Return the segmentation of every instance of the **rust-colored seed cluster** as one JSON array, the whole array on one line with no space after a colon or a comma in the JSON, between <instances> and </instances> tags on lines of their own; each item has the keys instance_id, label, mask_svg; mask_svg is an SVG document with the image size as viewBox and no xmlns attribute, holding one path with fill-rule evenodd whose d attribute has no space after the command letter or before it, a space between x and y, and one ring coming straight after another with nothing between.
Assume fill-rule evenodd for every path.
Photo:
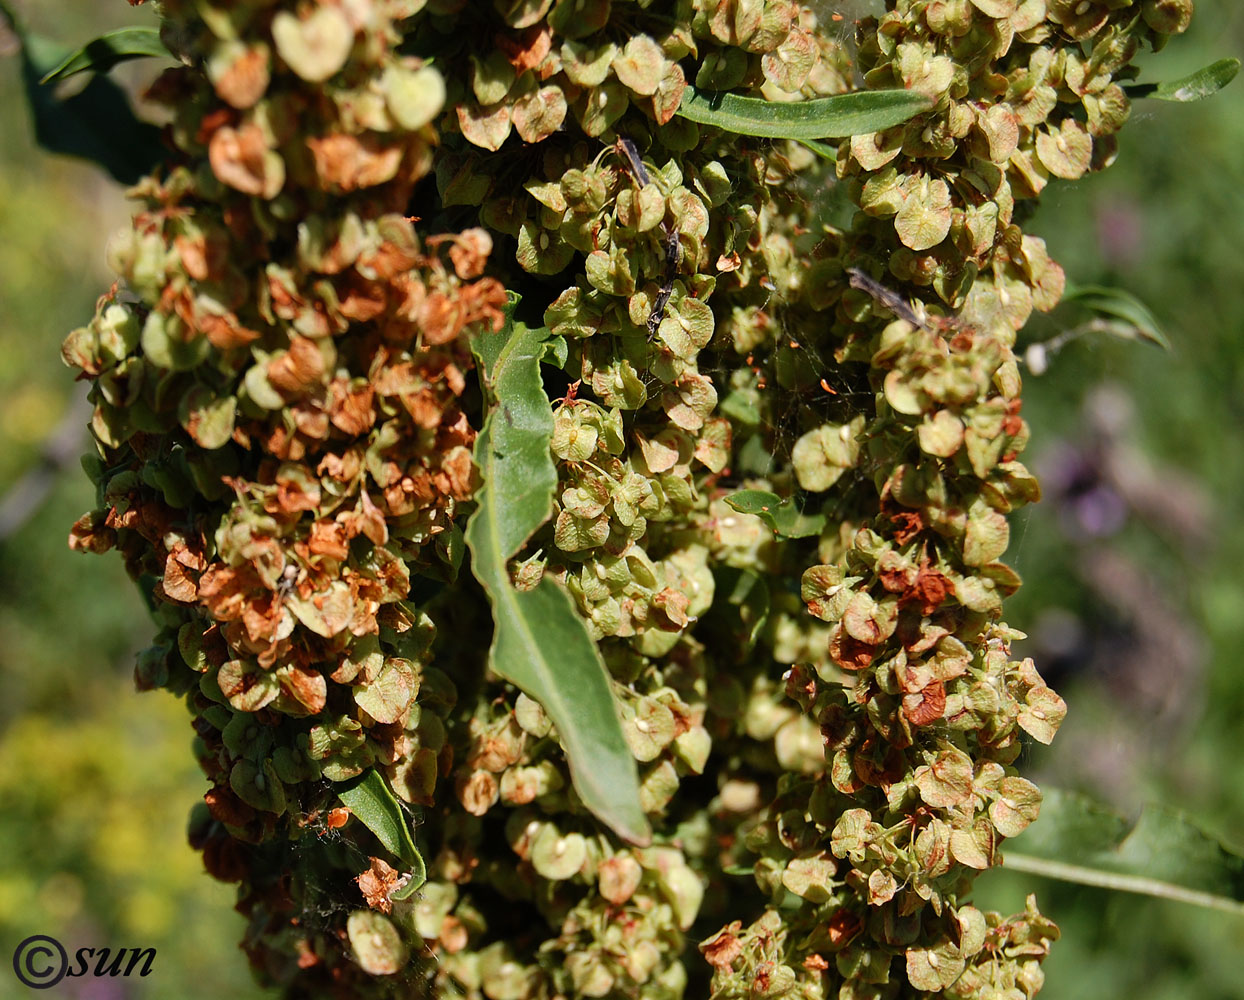
<instances>
[{"instance_id":1,"label":"rust-colored seed cluster","mask_svg":"<svg viewBox=\"0 0 1244 1000\"><path fill-rule=\"evenodd\" d=\"M119 546L135 579L152 592L161 634L139 665L139 684L185 692L196 714L200 759L212 783L195 836L213 873L251 886L247 905L298 916L262 845L343 821L329 783L387 765L410 800L428 803L452 756L430 698L422 719L413 699L429 683L451 704L453 687L442 675L430 680L426 655L434 627L407 599L412 570L450 575L461 556L460 511L478 485L470 451L476 433L460 405L473 372L467 332L500 325L507 294L494 278L482 276L493 241L483 229L422 238L406 213L415 184L429 171L443 89L440 77L399 53L391 5L326 6L305 20L273 4L236 5L202 21L191 5L167 3L166 31L194 66L166 71L149 94L172 109L178 154L163 178L149 178L133 192L146 206L109 250L125 285L101 299L94 322L69 336L63 355L92 379L100 507L75 524L70 545L95 551ZM316 927L295 941L305 967L316 965Z\"/></svg>"},{"instance_id":2,"label":"rust-colored seed cluster","mask_svg":"<svg viewBox=\"0 0 1244 1000\"><path fill-rule=\"evenodd\" d=\"M1022 733L1048 743L1066 710L1029 661L1012 660L1000 606L1020 581L1004 563L1008 513L1039 495L1018 457L1025 444L1014 333L1062 295L1063 272L1015 221L1015 203L1109 162L1129 105L1117 80L1139 50L1187 27L1189 0L890 2L884 16L859 22L854 48L791 0L302 0L165 1L163 35L185 63L157 79L150 96L172 110L170 163L134 190L144 208L109 250L122 281L64 346L65 359L92 380L99 506L73 526L74 548L122 551L161 628L137 678L187 697L210 789L191 829L213 875L241 883L249 953L260 975L299 996L387 996L419 989L480 1000L964 997L1033 997L1055 928L1034 907L1009 918L967 904L971 882L1036 815L1040 792L1014 770ZM513 309L516 291L529 324L542 316L569 384L554 413L555 511L510 567L520 591L551 577L569 591L610 672L654 844L623 844L579 802L557 734L541 705L487 672L484 598L459 567L478 477L471 448L485 415L469 344ZM831 174L805 147L725 134L675 115L688 85L792 101L846 92L904 86L937 102L905 125L841 142ZM419 898L401 899L403 864L339 803L337 787L374 767L423 819L417 835L429 872ZM725 502L739 487L770 491L825 519L783 537ZM830 184L855 216L809 233L806 200Z\"/></svg>"}]
</instances>

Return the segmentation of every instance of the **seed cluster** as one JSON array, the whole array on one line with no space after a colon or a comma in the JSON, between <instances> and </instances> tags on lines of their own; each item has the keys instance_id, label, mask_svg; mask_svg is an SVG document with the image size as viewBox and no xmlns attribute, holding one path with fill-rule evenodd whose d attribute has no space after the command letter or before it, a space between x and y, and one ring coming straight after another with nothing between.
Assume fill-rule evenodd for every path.
<instances>
[{"instance_id":1,"label":"seed cluster","mask_svg":"<svg viewBox=\"0 0 1244 1000\"><path fill-rule=\"evenodd\" d=\"M109 251L121 279L63 353L92 382L98 506L73 527L75 548L121 551L161 630L138 664L138 683L186 696L209 789L191 832L213 875L240 883L248 952L260 975L297 995L408 996L416 979L440 995L492 1000L739 998L1032 997L1055 929L1034 907L1008 918L969 905L971 882L1038 813L1040 793L1013 768L1024 734L1049 743L1066 709L1029 660L1012 660L1000 606L1020 580L1003 562L1010 512L1039 494L1018 456L1026 442L1014 334L1062 295L1063 272L1017 221L1051 178L1075 178L1112 160L1133 56L1187 26L1191 0L899 0L857 26L856 48L790 0L306 0L164 1L164 37L183 59L151 89L171 111L169 166L134 189L143 208ZM551 578L567 588L607 664L655 841L624 844L579 802L556 730L540 705L487 671L484 601L463 566L463 528L480 481L470 450L485 415L468 345L515 309L548 327L564 380L550 445L559 475L553 514L510 567L519 590ZM675 116L688 85L792 101L869 88L907 87L938 102L906 125L841 142L833 176L808 149L730 135ZM430 877L417 898L395 898L403 867L339 801L334 788L374 767L422 818L417 834ZM813 528L779 534L726 502L744 486L798 501ZM807 228L827 186L851 214Z\"/></svg>"}]
</instances>

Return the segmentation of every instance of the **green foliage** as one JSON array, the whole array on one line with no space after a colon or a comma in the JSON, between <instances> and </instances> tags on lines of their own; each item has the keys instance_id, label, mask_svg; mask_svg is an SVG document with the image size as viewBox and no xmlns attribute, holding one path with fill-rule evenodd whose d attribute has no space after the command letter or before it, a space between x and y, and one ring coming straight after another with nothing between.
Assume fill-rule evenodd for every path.
<instances>
[{"instance_id":1,"label":"green foliage","mask_svg":"<svg viewBox=\"0 0 1244 1000\"><path fill-rule=\"evenodd\" d=\"M688 86L677 112L681 117L740 135L807 141L877 132L902 124L920 112L929 110L933 103L932 99L906 90L882 91L865 91L785 104L723 92L707 92Z\"/></svg>"},{"instance_id":2,"label":"green foliage","mask_svg":"<svg viewBox=\"0 0 1244 1000\"><path fill-rule=\"evenodd\" d=\"M574 785L586 806L611 829L632 842L648 842L652 834L640 806L635 763L624 741L605 665L564 589L549 578L514 588L506 564L538 528L550 519L557 476L549 449L555 426L552 410L541 386L539 366L549 334L546 329L532 329L511 320L499 332L477 336L473 345L490 402L489 414L475 444L475 459L484 483L477 495L479 507L466 526L466 541L472 552L472 569L489 594L494 614L494 637L488 660L491 668L540 702L555 726L569 762Z\"/></svg>"},{"instance_id":3,"label":"green foliage","mask_svg":"<svg viewBox=\"0 0 1244 1000\"><path fill-rule=\"evenodd\" d=\"M1235 78L1240 68L1240 61L1237 57L1219 60L1193 73L1179 79L1158 84L1133 84L1125 89L1131 98L1150 98L1183 103L1201 100L1218 92Z\"/></svg>"},{"instance_id":4,"label":"green foliage","mask_svg":"<svg viewBox=\"0 0 1244 1000\"><path fill-rule=\"evenodd\" d=\"M338 791L338 799L366 826L371 830L390 853L410 867L405 885L391 894L393 900L406 899L426 882L426 869L423 859L413 841L407 821L398 801L382 775L374 769L369 769L358 779Z\"/></svg>"},{"instance_id":5,"label":"green foliage","mask_svg":"<svg viewBox=\"0 0 1244 1000\"><path fill-rule=\"evenodd\" d=\"M1161 329L1158 321L1144 303L1136 297L1118 289L1105 288L1098 286L1075 286L1067 289L1063 299L1064 303L1073 303L1092 312L1122 320L1122 326L1111 328L1123 336L1133 336L1167 350L1171 348L1170 341Z\"/></svg>"},{"instance_id":6,"label":"green foliage","mask_svg":"<svg viewBox=\"0 0 1244 1000\"><path fill-rule=\"evenodd\" d=\"M48 84L76 55L58 42L24 30L22 25L7 9L0 7L18 38L27 100L32 113L35 136L40 145L49 151L85 159L98 164L121 183L134 183L163 158L157 129L134 116L127 96L114 82L103 77L93 78L84 88L68 97L58 98Z\"/></svg>"},{"instance_id":7,"label":"green foliage","mask_svg":"<svg viewBox=\"0 0 1244 1000\"><path fill-rule=\"evenodd\" d=\"M1040 818L1008 849L1006 865L1014 870L1204 906L1236 914L1244 913L1244 856L1225 847L1180 812L1156 806L1147 807L1134 823L1080 795L1046 788Z\"/></svg>"},{"instance_id":8,"label":"green foliage","mask_svg":"<svg viewBox=\"0 0 1244 1000\"><path fill-rule=\"evenodd\" d=\"M149 57L170 58L170 53L159 37L158 30L146 27L131 27L109 32L91 41L67 57L58 65L43 76L39 81L42 86L61 80L81 72L107 73L116 65L134 59Z\"/></svg>"}]
</instances>

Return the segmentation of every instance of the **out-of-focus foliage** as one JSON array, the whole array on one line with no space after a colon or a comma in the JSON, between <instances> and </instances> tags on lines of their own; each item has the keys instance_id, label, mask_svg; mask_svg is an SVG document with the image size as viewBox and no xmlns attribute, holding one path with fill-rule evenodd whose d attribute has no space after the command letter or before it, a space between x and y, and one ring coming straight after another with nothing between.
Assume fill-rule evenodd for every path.
<instances>
[{"instance_id":1,"label":"out-of-focus foliage","mask_svg":"<svg viewBox=\"0 0 1244 1000\"><path fill-rule=\"evenodd\" d=\"M54 474L52 493L35 500L19 530L0 542L0 867L0 949L5 965L0 996L19 989L7 965L14 946L32 933L54 935L67 947L153 947L158 951L149 977L127 980L127 997L200 999L259 997L235 943L245 923L231 909L232 891L208 877L184 835L188 806L202 796L203 780L187 751L193 734L184 708L166 696L137 697L132 680L134 652L146 643L150 620L119 563L78 558L64 546L64 527L92 498L78 466L75 445L69 465ZM110 279L101 252L107 238L129 215L121 189L88 165L47 156L34 148L13 40L0 32L0 503L39 466L45 443L56 427L84 429L86 417L58 355L57 341L89 308ZM123 22L150 23L150 11L91 0L13 3L31 28L79 44ZM117 76L132 83L155 73L139 67ZM71 995L65 984L54 995Z\"/></svg>"}]
</instances>

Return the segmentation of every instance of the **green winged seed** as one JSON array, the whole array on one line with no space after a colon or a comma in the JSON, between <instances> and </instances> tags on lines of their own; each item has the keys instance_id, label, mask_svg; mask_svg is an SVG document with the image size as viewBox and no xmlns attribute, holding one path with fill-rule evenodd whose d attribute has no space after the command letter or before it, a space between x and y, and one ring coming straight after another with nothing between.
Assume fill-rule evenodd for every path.
<instances>
[{"instance_id":1,"label":"green winged seed","mask_svg":"<svg viewBox=\"0 0 1244 1000\"><path fill-rule=\"evenodd\" d=\"M417 684L412 665L409 661L396 657L389 657L375 678L353 688L353 694L356 704L379 724L390 724L401 720L409 707L417 691Z\"/></svg>"},{"instance_id":2,"label":"green winged seed","mask_svg":"<svg viewBox=\"0 0 1244 1000\"><path fill-rule=\"evenodd\" d=\"M636 35L629 40L622 52L614 57L612 67L617 78L631 91L642 96L650 96L656 92L665 71L665 56L655 41L648 35Z\"/></svg>"},{"instance_id":3,"label":"green winged seed","mask_svg":"<svg viewBox=\"0 0 1244 1000\"><path fill-rule=\"evenodd\" d=\"M391 976L401 971L409 961L409 950L398 930L390 920L382 914L372 910L357 910L352 912L347 920L346 930L354 956L363 972L373 976Z\"/></svg>"},{"instance_id":4,"label":"green winged seed","mask_svg":"<svg viewBox=\"0 0 1244 1000\"><path fill-rule=\"evenodd\" d=\"M792 451L792 464L800 487L811 492L822 492L829 489L847 470L853 468L858 460L860 452L859 432L864 428L865 419L861 414L848 424L826 424L803 435L796 443Z\"/></svg>"},{"instance_id":5,"label":"green winged seed","mask_svg":"<svg viewBox=\"0 0 1244 1000\"><path fill-rule=\"evenodd\" d=\"M952 219L950 190L945 181L939 178L932 180L927 178L912 179L903 192L904 198L895 218L895 229L902 243L911 250L920 251L927 250L941 243L949 233Z\"/></svg>"},{"instance_id":6,"label":"green winged seed","mask_svg":"<svg viewBox=\"0 0 1244 1000\"><path fill-rule=\"evenodd\" d=\"M533 866L539 874L552 881L563 881L578 873L587 859L587 845L583 835L576 833L562 835L554 825L545 823L531 845L529 857Z\"/></svg>"},{"instance_id":7,"label":"green winged seed","mask_svg":"<svg viewBox=\"0 0 1244 1000\"><path fill-rule=\"evenodd\" d=\"M271 31L279 55L292 70L305 81L315 83L322 82L337 73L344 65L354 42L354 36L345 15L337 6L317 6L313 13L304 20L285 10L277 12L272 21Z\"/></svg>"},{"instance_id":8,"label":"green winged seed","mask_svg":"<svg viewBox=\"0 0 1244 1000\"><path fill-rule=\"evenodd\" d=\"M406 130L415 131L432 121L440 112L444 104L446 95L445 84L440 74L435 69L427 66L414 70L394 65L387 68L382 79L387 107L397 124Z\"/></svg>"}]
</instances>

